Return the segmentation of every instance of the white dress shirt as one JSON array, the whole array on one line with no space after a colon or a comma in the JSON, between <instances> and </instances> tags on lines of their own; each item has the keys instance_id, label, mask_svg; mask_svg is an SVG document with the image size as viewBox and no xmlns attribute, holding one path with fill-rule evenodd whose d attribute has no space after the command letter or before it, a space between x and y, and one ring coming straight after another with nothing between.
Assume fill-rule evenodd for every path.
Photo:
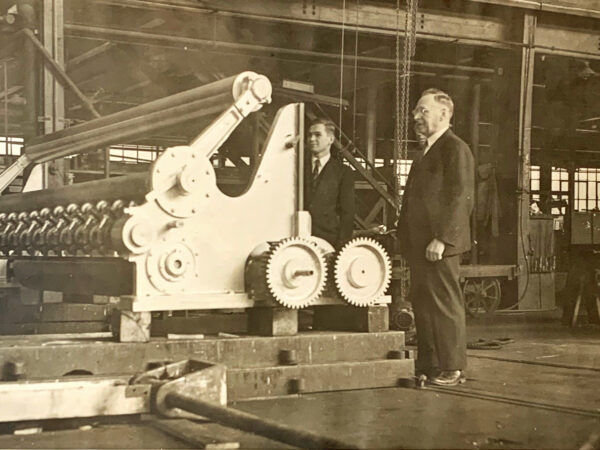
<instances>
[{"instance_id":1,"label":"white dress shirt","mask_svg":"<svg viewBox=\"0 0 600 450\"><path fill-rule=\"evenodd\" d=\"M423 157L428 151L434 144L449 128L448 126L433 134L433 135L427 138L427 145L424 150L423 153Z\"/></svg>"},{"instance_id":2,"label":"white dress shirt","mask_svg":"<svg viewBox=\"0 0 600 450\"><path fill-rule=\"evenodd\" d=\"M326 154L319 157L313 156L312 159L312 163L311 172L314 172L314 170L317 159L319 160L319 174L320 174L324 167L330 159L331 153Z\"/></svg>"}]
</instances>

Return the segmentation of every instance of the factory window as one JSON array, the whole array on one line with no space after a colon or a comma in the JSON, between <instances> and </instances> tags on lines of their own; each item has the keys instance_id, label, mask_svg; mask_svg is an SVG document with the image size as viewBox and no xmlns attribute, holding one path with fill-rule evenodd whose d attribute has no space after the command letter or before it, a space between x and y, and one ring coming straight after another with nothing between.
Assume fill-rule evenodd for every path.
<instances>
[{"instance_id":1,"label":"factory window","mask_svg":"<svg viewBox=\"0 0 600 450\"><path fill-rule=\"evenodd\" d=\"M569 173L565 168L553 167L552 170L552 199L558 201L563 201L565 205L568 201L569 185L568 181ZM567 207L565 206L561 206L552 208L552 214L558 216L565 216Z\"/></svg>"},{"instance_id":2,"label":"factory window","mask_svg":"<svg viewBox=\"0 0 600 450\"><path fill-rule=\"evenodd\" d=\"M400 176L401 192L401 196L404 192L404 187L405 187L409 172L413 161L411 160L406 159L405 161L404 159L399 161Z\"/></svg>"},{"instance_id":3,"label":"factory window","mask_svg":"<svg viewBox=\"0 0 600 450\"><path fill-rule=\"evenodd\" d=\"M599 208L599 197L600 169L596 168L578 168L575 172L575 190L574 194L575 210L583 211L598 210Z\"/></svg>"},{"instance_id":4,"label":"factory window","mask_svg":"<svg viewBox=\"0 0 600 450\"><path fill-rule=\"evenodd\" d=\"M551 194L553 202L563 201L565 206L557 206L553 207L551 213L556 216L561 216L566 214L566 202L568 201L568 172L566 169L558 167L552 167L551 184ZM540 166L531 165L530 168L530 186L531 202L539 202L541 199L540 191L541 187L541 175Z\"/></svg>"},{"instance_id":5,"label":"factory window","mask_svg":"<svg viewBox=\"0 0 600 450\"><path fill-rule=\"evenodd\" d=\"M23 142L23 138L9 137L7 138L3 136L0 136L0 155L18 156L21 154L21 150Z\"/></svg>"},{"instance_id":6,"label":"factory window","mask_svg":"<svg viewBox=\"0 0 600 450\"><path fill-rule=\"evenodd\" d=\"M530 166L530 189L533 201L535 195L539 201L540 179L540 166Z\"/></svg>"}]
</instances>

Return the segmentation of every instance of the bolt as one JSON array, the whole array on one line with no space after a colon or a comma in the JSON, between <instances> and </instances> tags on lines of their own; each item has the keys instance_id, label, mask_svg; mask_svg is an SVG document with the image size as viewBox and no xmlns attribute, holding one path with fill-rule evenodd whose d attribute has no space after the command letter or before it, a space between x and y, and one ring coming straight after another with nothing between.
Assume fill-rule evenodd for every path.
<instances>
[{"instance_id":1,"label":"bolt","mask_svg":"<svg viewBox=\"0 0 600 450\"><path fill-rule=\"evenodd\" d=\"M404 355L403 351L397 350L392 350L387 353L387 359L393 359L395 360L404 359Z\"/></svg>"},{"instance_id":2,"label":"bolt","mask_svg":"<svg viewBox=\"0 0 600 450\"><path fill-rule=\"evenodd\" d=\"M182 228L185 224L186 223L182 220L174 220L167 223L167 227L168 229L177 228Z\"/></svg>"},{"instance_id":3,"label":"bolt","mask_svg":"<svg viewBox=\"0 0 600 450\"><path fill-rule=\"evenodd\" d=\"M298 364L297 352L293 349L284 349L279 351L279 361L281 365L287 365L289 366Z\"/></svg>"},{"instance_id":4,"label":"bolt","mask_svg":"<svg viewBox=\"0 0 600 450\"><path fill-rule=\"evenodd\" d=\"M8 361L5 365L5 375L8 380L13 381L25 378L25 365L23 361Z\"/></svg>"},{"instance_id":5,"label":"bolt","mask_svg":"<svg viewBox=\"0 0 600 450\"><path fill-rule=\"evenodd\" d=\"M289 390L291 394L295 394L293 393L299 394L305 391L306 389L306 384L304 379L302 378L297 378L295 379L290 379L289 386Z\"/></svg>"}]
</instances>

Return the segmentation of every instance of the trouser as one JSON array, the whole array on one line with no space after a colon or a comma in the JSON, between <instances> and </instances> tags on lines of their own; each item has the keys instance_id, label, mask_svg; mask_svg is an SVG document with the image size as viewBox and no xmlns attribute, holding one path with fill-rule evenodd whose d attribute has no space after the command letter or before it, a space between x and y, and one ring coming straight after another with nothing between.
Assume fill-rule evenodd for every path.
<instances>
[{"instance_id":1,"label":"trouser","mask_svg":"<svg viewBox=\"0 0 600 450\"><path fill-rule=\"evenodd\" d=\"M418 370L428 370L436 368L440 370L464 370L466 366L466 328L464 302L459 280L460 255L445 257L437 262L429 262L422 256L409 259L411 279L410 299L413 305L417 333L418 353L416 365Z\"/></svg>"}]
</instances>

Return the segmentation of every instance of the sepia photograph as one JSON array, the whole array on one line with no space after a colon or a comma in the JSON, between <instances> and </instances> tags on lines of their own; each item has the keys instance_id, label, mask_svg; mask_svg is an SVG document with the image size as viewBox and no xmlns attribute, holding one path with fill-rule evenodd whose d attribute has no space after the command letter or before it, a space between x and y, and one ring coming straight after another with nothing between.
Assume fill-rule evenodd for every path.
<instances>
[{"instance_id":1,"label":"sepia photograph","mask_svg":"<svg viewBox=\"0 0 600 450\"><path fill-rule=\"evenodd\" d=\"M0 449L555 449L600 450L600 0L0 0Z\"/></svg>"}]
</instances>

